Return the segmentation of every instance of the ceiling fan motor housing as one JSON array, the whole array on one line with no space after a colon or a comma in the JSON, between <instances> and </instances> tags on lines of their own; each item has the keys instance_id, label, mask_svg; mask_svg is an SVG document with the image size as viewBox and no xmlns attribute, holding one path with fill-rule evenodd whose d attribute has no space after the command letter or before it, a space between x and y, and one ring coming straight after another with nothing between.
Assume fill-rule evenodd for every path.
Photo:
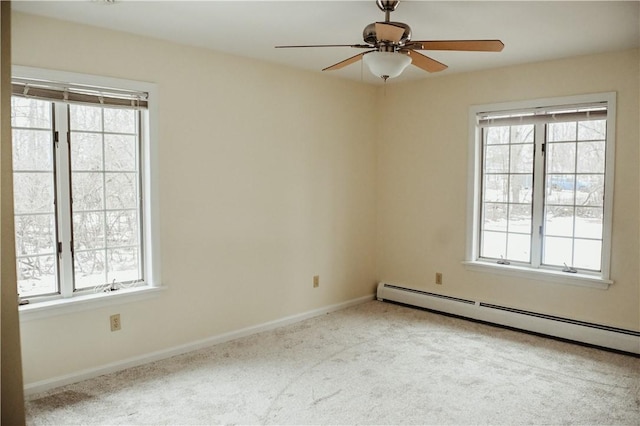
<instances>
[{"instance_id":1,"label":"ceiling fan motor housing","mask_svg":"<svg viewBox=\"0 0 640 426\"><path fill-rule=\"evenodd\" d=\"M376 23L371 23L364 28L363 33L363 38L366 43L373 45L377 47L380 41L377 36L375 27ZM404 23L400 22L382 22L385 24L392 25L404 29L404 32L398 43L393 43L400 46L411 40L411 30L410 26Z\"/></svg>"}]
</instances>

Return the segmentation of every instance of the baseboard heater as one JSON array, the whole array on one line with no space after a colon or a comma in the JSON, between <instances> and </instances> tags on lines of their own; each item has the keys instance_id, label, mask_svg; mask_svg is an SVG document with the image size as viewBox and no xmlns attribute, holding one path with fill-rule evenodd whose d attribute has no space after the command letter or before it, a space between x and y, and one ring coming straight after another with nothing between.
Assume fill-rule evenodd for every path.
<instances>
[{"instance_id":1,"label":"baseboard heater","mask_svg":"<svg viewBox=\"0 0 640 426\"><path fill-rule=\"evenodd\" d=\"M386 283L379 283L377 290L377 300L393 302L440 312L550 336L640 355L640 332L580 321L496 305L468 299L454 297L408 288Z\"/></svg>"}]
</instances>

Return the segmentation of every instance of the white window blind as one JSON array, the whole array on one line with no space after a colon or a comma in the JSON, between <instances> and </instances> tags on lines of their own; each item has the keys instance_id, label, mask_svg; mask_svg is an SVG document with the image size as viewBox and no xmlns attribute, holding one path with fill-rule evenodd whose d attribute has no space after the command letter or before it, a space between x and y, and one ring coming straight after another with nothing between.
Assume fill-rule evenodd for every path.
<instances>
[{"instance_id":1,"label":"white window blind","mask_svg":"<svg viewBox=\"0 0 640 426\"><path fill-rule=\"evenodd\" d=\"M515 112L513 111L503 112L479 113L477 116L477 125L481 128L493 126L513 126L535 124L540 124L594 120L602 120L607 118L607 106L599 103L587 106L583 105L578 108L574 106L561 106L563 107L529 109Z\"/></svg>"},{"instance_id":2,"label":"white window blind","mask_svg":"<svg viewBox=\"0 0 640 426\"><path fill-rule=\"evenodd\" d=\"M148 108L148 93L144 92L109 88L32 79L12 78L12 94L16 96L51 101L56 101L69 103L88 104L96 104L111 107L122 107L140 109L144 109Z\"/></svg>"}]
</instances>

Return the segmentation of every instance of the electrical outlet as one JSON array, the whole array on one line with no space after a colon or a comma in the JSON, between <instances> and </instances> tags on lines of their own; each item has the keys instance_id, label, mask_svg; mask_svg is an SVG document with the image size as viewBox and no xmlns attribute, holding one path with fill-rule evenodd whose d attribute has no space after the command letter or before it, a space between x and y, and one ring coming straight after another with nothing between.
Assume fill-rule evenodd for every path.
<instances>
[{"instance_id":1,"label":"electrical outlet","mask_svg":"<svg viewBox=\"0 0 640 426\"><path fill-rule=\"evenodd\" d=\"M317 275L313 277L313 287L315 288L319 287L319 275Z\"/></svg>"},{"instance_id":2,"label":"electrical outlet","mask_svg":"<svg viewBox=\"0 0 640 426\"><path fill-rule=\"evenodd\" d=\"M442 285L443 274L439 272L437 272L435 276L435 284Z\"/></svg>"},{"instance_id":3,"label":"electrical outlet","mask_svg":"<svg viewBox=\"0 0 640 426\"><path fill-rule=\"evenodd\" d=\"M121 325L120 314L115 314L110 316L110 320L111 332L121 330Z\"/></svg>"}]
</instances>

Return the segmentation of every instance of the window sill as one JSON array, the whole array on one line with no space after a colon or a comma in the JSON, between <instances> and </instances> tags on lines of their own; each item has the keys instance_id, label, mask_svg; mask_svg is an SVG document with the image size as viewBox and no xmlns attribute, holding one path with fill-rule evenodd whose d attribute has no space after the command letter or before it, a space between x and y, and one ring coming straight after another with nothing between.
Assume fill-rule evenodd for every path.
<instances>
[{"instance_id":1,"label":"window sill","mask_svg":"<svg viewBox=\"0 0 640 426\"><path fill-rule=\"evenodd\" d=\"M559 283L560 284L572 285L607 290L613 281L592 275L577 273L568 273L559 271L540 269L533 269L520 266L508 265L500 265L492 263L479 261L466 261L462 262L466 269L474 271L504 275L536 280Z\"/></svg>"},{"instance_id":2,"label":"window sill","mask_svg":"<svg viewBox=\"0 0 640 426\"><path fill-rule=\"evenodd\" d=\"M129 289L122 289L115 292L106 292L90 294L71 298L59 299L28 304L19 306L19 314L21 322L40 319L60 315L127 303L153 298L158 296L166 287L157 287L146 286Z\"/></svg>"}]
</instances>

